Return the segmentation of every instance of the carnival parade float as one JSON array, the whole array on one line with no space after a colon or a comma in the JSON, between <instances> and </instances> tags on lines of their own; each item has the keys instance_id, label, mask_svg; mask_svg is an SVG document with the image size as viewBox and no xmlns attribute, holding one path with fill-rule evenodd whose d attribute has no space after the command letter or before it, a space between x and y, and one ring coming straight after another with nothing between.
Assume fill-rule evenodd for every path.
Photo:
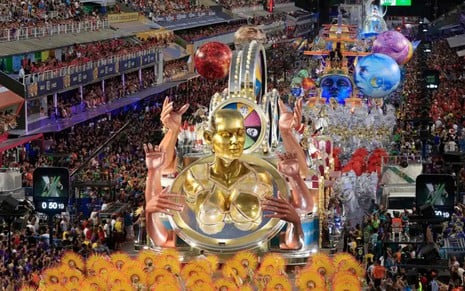
<instances>
[{"instance_id":1,"label":"carnival parade float","mask_svg":"<svg viewBox=\"0 0 465 291\"><path fill-rule=\"evenodd\" d=\"M94 255L85 262L80 257L67 254L59 267L44 271L46 290L65 285L86 286L98 290L361 290L365 270L351 253L334 253L345 223L354 226L361 223L376 195L384 164L388 159L392 133L396 120L395 110L388 98L402 85L401 66L411 58L413 51L411 43L397 31L386 31L381 18L370 4L372 9L362 27L373 29L360 38L358 27L346 24L340 18L337 24L326 25L304 54L313 57L317 66L300 70L289 86L297 101L286 105L277 90L268 91L266 53L263 44L266 37L258 27L243 27L236 34L236 49L233 53L228 46L220 43L206 43L197 50L194 60L197 72L206 79L229 78L228 88L212 97L208 108L199 108L195 124L182 123L182 116L188 105L177 108L166 98L160 119L165 127L165 136L159 145L145 144L147 172L145 209L148 243L135 259L119 253L106 258ZM318 78L311 78L313 68Z\"/></svg>"}]
</instances>

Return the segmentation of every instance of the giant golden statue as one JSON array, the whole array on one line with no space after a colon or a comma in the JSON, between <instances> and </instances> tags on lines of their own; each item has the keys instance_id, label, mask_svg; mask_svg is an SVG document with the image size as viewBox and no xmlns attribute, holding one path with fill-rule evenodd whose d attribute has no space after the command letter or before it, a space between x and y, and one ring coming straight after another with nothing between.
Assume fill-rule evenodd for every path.
<instances>
[{"instance_id":1,"label":"giant golden statue","mask_svg":"<svg viewBox=\"0 0 465 291\"><path fill-rule=\"evenodd\" d=\"M181 117L187 107L182 107L179 111L175 111L171 102L165 100L160 118L168 130L160 146L144 145L148 170L146 189L146 209L148 233L155 245L163 247L174 246L174 233L167 229L160 219L159 213L171 215L186 211L186 206L193 215L184 218L192 224L194 219L199 232L212 236L222 232L226 228L234 228L240 231L252 232L260 228L266 220L275 219L287 222L286 231L281 235L280 244L281 249L298 249L302 247L303 233L300 220L302 215L313 211L313 199L300 175L299 158L300 153L294 152L279 155L277 170L260 164L247 162L254 159L243 154L245 139L245 130L243 117L239 111L230 109L218 109L212 115L209 128L204 132L204 139L211 147L214 156L193 163L181 172L176 180L182 181L182 186L178 188L178 193L172 193L167 188L162 189L160 179L162 172L168 170L175 160L174 148L176 141L176 133L181 123ZM281 113L280 128L289 139L285 142L286 150L298 142L290 140L292 136L286 133L292 129L294 120L293 114L280 102ZM280 179L286 183L279 173L287 178L291 193L276 193L276 178ZM301 147L294 147L294 150L301 151Z\"/></svg>"},{"instance_id":2,"label":"giant golden statue","mask_svg":"<svg viewBox=\"0 0 465 291\"><path fill-rule=\"evenodd\" d=\"M205 163L195 164L187 170L182 192L186 198L187 205L196 213L196 218L202 231L208 234L219 233L226 223L231 223L240 230L254 230L259 226L262 220L262 211L261 202L266 197L271 197L273 189L271 177L268 173L256 168L241 160L245 142L245 131L242 114L238 111L231 109L223 109L216 112L212 117L210 130L205 131L204 136L207 143L211 145L215 157L213 163Z\"/></svg>"}]
</instances>

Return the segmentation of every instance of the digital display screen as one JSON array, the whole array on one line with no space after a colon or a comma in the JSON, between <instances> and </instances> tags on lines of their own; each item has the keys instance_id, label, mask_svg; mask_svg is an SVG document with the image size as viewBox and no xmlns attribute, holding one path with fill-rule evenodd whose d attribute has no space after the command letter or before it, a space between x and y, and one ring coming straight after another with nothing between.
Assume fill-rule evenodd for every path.
<instances>
[{"instance_id":1,"label":"digital display screen","mask_svg":"<svg viewBox=\"0 0 465 291\"><path fill-rule=\"evenodd\" d=\"M412 0L380 0L380 5L383 6L411 6L412 4Z\"/></svg>"},{"instance_id":2,"label":"digital display screen","mask_svg":"<svg viewBox=\"0 0 465 291\"><path fill-rule=\"evenodd\" d=\"M67 168L51 167L42 167L36 169L33 174L33 199L37 211L46 213L49 212L60 212L65 211L68 203L69 195L69 171Z\"/></svg>"},{"instance_id":3,"label":"digital display screen","mask_svg":"<svg viewBox=\"0 0 465 291\"><path fill-rule=\"evenodd\" d=\"M454 210L455 194L454 190L455 188L453 176L441 174L440 175L432 174L422 174L417 177L416 182L416 202L417 206L420 210L430 208L434 217L446 218L446 219L450 218Z\"/></svg>"},{"instance_id":4,"label":"digital display screen","mask_svg":"<svg viewBox=\"0 0 465 291\"><path fill-rule=\"evenodd\" d=\"M440 75L438 71L436 70L426 70L423 72L424 82L425 80L425 85L427 89L438 89L438 88L440 84Z\"/></svg>"}]
</instances>

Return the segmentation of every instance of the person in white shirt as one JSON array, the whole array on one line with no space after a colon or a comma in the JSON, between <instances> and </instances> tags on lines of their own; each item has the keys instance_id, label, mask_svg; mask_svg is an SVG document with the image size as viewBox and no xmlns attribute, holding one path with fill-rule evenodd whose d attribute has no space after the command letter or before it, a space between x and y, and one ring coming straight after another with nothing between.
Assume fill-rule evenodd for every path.
<instances>
[{"instance_id":1,"label":"person in white shirt","mask_svg":"<svg viewBox=\"0 0 465 291\"><path fill-rule=\"evenodd\" d=\"M20 83L23 83L24 82L25 74L25 70L23 66L22 65L18 73L18 78Z\"/></svg>"}]
</instances>

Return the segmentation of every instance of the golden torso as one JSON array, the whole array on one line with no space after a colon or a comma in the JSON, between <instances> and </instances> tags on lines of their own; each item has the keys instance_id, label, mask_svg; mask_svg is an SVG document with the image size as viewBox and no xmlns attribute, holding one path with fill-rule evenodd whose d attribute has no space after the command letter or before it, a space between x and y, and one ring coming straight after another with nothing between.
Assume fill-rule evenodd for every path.
<instances>
[{"instance_id":1,"label":"golden torso","mask_svg":"<svg viewBox=\"0 0 465 291\"><path fill-rule=\"evenodd\" d=\"M198 164L194 165L187 171L183 186L183 193L186 197L187 204L194 211L199 226L203 232L210 234L221 232L226 224L230 223L240 230L247 231L256 229L260 224L262 220L262 215L261 200L266 196L272 195L273 191L273 186L271 177L268 173L257 167L254 167L242 161L238 166L228 172L223 172L218 175L214 171L211 163Z\"/></svg>"}]
</instances>

